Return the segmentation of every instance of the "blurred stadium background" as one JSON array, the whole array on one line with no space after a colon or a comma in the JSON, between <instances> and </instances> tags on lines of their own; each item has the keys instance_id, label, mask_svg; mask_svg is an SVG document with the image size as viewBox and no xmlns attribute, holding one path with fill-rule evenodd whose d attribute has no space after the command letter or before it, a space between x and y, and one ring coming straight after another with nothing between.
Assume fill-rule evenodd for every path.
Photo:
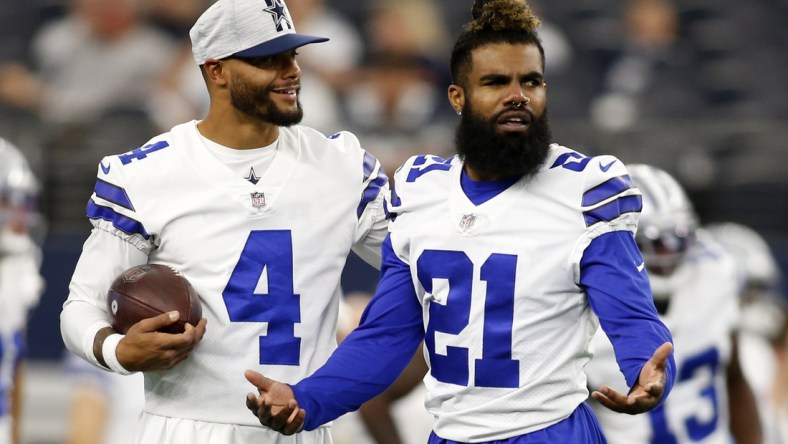
<instances>
[{"instance_id":1,"label":"blurred stadium background","mask_svg":"<svg viewBox=\"0 0 788 444\"><path fill-rule=\"evenodd\" d=\"M734 221L757 229L771 244L784 270L788 268L788 97L788 0L540 0L533 3L544 22L550 118L555 141L587 154L614 154L627 163L650 163L671 172L687 187L703 222ZM83 214L101 156L132 150L180 119L201 118L199 106L165 116L163 104L176 95L189 96L184 78L172 73L183 65L196 72L188 56L183 58L190 23L210 2L199 0L3 0L0 4L0 134L24 150L42 182L41 208L48 222L42 269L48 285L29 327L29 369L24 433L25 443L58 443L67 420L64 403L69 391L61 379L63 346L59 331L59 310L67 295L70 275L90 226ZM303 94L308 123L330 133L346 128L357 133L362 143L393 172L394 166L414 152L451 153L454 116L445 99L449 45L469 15L471 0L287 0L300 32L332 28L309 26L310 12L332 9L336 23L355 33L356 57L340 69L304 50L302 67L326 89L310 88L305 79ZM132 94L138 101L113 101L91 96L90 85L117 73L118 67L100 61L76 80L57 76L88 55L67 53L74 59L53 63L59 48L42 48L41 35L48 26L88 11L108 27L125 25L106 4L132 4L136 24L159 33L173 45L161 63L142 67L162 72L143 94ZM11 64L22 64L51 90L83 87L78 96L111 103L91 116L59 115L40 103L35 106L11 98L23 84L3 70ZM374 278L352 258L344 282L348 291L370 290ZM327 92L328 102L309 99L314 91ZM129 69L147 62L129 60ZM68 49L68 34L60 43Z\"/></svg>"}]
</instances>

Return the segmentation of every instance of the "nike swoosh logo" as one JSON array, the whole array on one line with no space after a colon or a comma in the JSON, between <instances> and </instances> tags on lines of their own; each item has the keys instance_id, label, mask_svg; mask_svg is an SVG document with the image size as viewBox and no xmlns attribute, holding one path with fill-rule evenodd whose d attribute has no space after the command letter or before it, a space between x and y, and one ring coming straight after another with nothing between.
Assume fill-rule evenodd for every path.
<instances>
[{"instance_id":1,"label":"nike swoosh logo","mask_svg":"<svg viewBox=\"0 0 788 444\"><path fill-rule=\"evenodd\" d=\"M102 170L105 175L108 174L109 174L111 168L111 164L107 166L106 166L102 163L100 163L101 170Z\"/></svg>"},{"instance_id":2,"label":"nike swoosh logo","mask_svg":"<svg viewBox=\"0 0 788 444\"><path fill-rule=\"evenodd\" d=\"M599 165L602 172L606 172L611 168L614 163L616 163L616 160L612 161L609 164L605 165L599 164L601 165Z\"/></svg>"},{"instance_id":3,"label":"nike swoosh logo","mask_svg":"<svg viewBox=\"0 0 788 444\"><path fill-rule=\"evenodd\" d=\"M643 271L645 267L645 263L643 262L639 265L637 265L637 268L638 272L642 272Z\"/></svg>"}]
</instances>

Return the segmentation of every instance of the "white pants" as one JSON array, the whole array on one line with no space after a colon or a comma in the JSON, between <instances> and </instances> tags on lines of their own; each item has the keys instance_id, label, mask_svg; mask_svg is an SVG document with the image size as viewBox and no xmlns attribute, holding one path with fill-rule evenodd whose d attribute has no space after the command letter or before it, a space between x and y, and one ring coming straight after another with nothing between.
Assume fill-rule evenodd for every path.
<instances>
[{"instance_id":1,"label":"white pants","mask_svg":"<svg viewBox=\"0 0 788 444\"><path fill-rule=\"evenodd\" d=\"M143 412L135 440L136 444L333 444L328 427L321 427L313 431L303 432L289 436L285 436L264 427L255 427L233 424L205 422L179 418L165 417Z\"/></svg>"},{"instance_id":2,"label":"white pants","mask_svg":"<svg viewBox=\"0 0 788 444\"><path fill-rule=\"evenodd\" d=\"M6 412L6 415L0 417L0 444L12 443L12 419L9 412Z\"/></svg>"}]
</instances>

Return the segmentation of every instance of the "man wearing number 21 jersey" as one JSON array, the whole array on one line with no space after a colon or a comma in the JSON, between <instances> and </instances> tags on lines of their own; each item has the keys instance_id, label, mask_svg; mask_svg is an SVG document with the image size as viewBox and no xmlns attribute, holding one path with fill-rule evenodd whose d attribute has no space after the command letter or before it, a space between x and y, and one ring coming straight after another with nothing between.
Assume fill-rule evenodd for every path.
<instances>
[{"instance_id":1,"label":"man wearing number 21 jersey","mask_svg":"<svg viewBox=\"0 0 788 444\"><path fill-rule=\"evenodd\" d=\"M669 393L675 373L670 333L657 316L634 237L642 199L622 163L613 156L590 157L552 142L547 119L543 51L535 29L539 23L523 0L476 1L473 21L455 43L451 65L454 82L448 89L449 102L461 116L455 139L458 156L446 159L429 156L413 157L397 170L388 207L392 219L384 245L380 283L359 324L320 370L295 385L284 385L253 370L245 374L259 392L247 395L247 406L262 423L285 434L311 430L360 405L387 387L407 364L422 339L429 371L425 377L426 409L435 417L429 443L604 443L604 436L586 400L589 395L583 368L591 357L590 340L600 324L615 341L618 363L627 380L627 389L616 392L603 385L592 395L613 410L634 414L645 412L659 403Z\"/></svg>"},{"instance_id":2,"label":"man wearing number 21 jersey","mask_svg":"<svg viewBox=\"0 0 788 444\"><path fill-rule=\"evenodd\" d=\"M331 444L328 426L302 435L298 440L264 429L239 401L249 389L242 372L250 366L294 384L321 366L335 347L341 273L351 248L377 266L387 224L382 202L389 186L378 160L361 148L355 136L344 131L329 137L301 125L300 78L296 48L327 39L294 33L292 19L281 0L218 0L197 21L191 31L194 57L205 79L212 103L205 119L185 123L124 154L105 157L98 166L98 178L86 211L94 227L76 267L61 317L63 338L69 350L99 367L120 373L145 372L145 404L136 439L137 443L210 444L283 443ZM113 279L125 268L144 263L166 264L183 274L199 293L205 320L177 335L155 332L172 321L165 315L137 322L124 337L109 327L105 293Z\"/></svg>"}]
</instances>

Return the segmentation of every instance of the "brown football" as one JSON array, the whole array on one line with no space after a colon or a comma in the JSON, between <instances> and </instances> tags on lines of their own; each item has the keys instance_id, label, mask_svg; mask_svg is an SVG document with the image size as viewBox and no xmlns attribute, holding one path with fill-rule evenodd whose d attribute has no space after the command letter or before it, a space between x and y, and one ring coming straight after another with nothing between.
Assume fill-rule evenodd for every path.
<instances>
[{"instance_id":1,"label":"brown football","mask_svg":"<svg viewBox=\"0 0 788 444\"><path fill-rule=\"evenodd\" d=\"M132 325L143 319L157 316L167 312L177 310L180 316L178 321L159 331L167 333L183 333L186 323L196 325L203 316L199 296L188 280L179 273L168 266L157 264L145 264L130 268L119 275L112 283L107 295L107 302L113 329L124 335Z\"/></svg>"}]
</instances>

